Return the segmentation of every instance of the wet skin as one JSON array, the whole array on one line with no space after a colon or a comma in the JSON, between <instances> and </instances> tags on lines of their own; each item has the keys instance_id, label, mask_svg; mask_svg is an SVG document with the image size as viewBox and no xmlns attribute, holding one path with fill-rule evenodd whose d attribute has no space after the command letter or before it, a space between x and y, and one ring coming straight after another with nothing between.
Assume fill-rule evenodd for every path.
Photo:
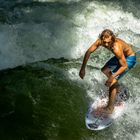
<instances>
[{"instance_id":1,"label":"wet skin","mask_svg":"<svg viewBox=\"0 0 140 140\"><path fill-rule=\"evenodd\" d=\"M116 85L118 81L114 78L119 75L126 70L128 66L127 65L125 57L128 56L134 56L135 54L133 50L129 44L128 44L124 41L116 37L114 41L112 41L112 36L108 35L106 35L101 39L97 39L86 52L84 58L79 74L79 76L83 79L85 75L85 70L86 64L89 58L91 53L92 53L100 46L102 46L111 51L118 59L120 64L120 67L113 75L110 69L108 67L104 66L101 70L107 77L108 78L105 84L108 88L109 86L109 100L108 104L104 109L103 107L102 112L107 113L112 113L114 108L114 104L117 91L116 86Z\"/></svg>"}]
</instances>

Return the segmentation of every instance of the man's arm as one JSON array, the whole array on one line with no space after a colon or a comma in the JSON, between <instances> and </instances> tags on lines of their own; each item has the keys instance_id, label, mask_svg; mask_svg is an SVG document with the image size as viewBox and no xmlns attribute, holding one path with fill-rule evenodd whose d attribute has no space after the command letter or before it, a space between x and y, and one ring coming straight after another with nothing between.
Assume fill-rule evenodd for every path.
<instances>
[{"instance_id":1,"label":"man's arm","mask_svg":"<svg viewBox=\"0 0 140 140\"><path fill-rule=\"evenodd\" d=\"M126 62L126 61L122 48L116 46L116 49L114 51L115 56L118 58L120 66L120 68L112 75L113 77L114 78L119 75L123 72L128 68L128 66Z\"/></svg>"},{"instance_id":2,"label":"man's arm","mask_svg":"<svg viewBox=\"0 0 140 140\"><path fill-rule=\"evenodd\" d=\"M99 38L95 43L92 44L90 48L86 51L83 61L82 67L80 68L85 69L86 65L91 53L93 53L98 47L100 42Z\"/></svg>"},{"instance_id":3,"label":"man's arm","mask_svg":"<svg viewBox=\"0 0 140 140\"><path fill-rule=\"evenodd\" d=\"M86 65L91 53L95 51L98 47L100 44L100 39L97 39L96 42L93 43L90 48L86 51L83 61L79 75L82 79L83 79L83 78L85 74L85 69Z\"/></svg>"}]
</instances>

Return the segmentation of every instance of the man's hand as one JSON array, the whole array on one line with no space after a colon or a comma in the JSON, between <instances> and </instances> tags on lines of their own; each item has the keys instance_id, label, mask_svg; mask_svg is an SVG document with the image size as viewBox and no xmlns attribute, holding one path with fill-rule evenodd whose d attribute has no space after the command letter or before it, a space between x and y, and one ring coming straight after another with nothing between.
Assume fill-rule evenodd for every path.
<instances>
[{"instance_id":1,"label":"man's hand","mask_svg":"<svg viewBox=\"0 0 140 140\"><path fill-rule=\"evenodd\" d=\"M101 40L99 39L97 39L90 47L86 52L84 57L81 69L79 73L79 75L81 78L82 80L84 78L85 74L85 69L86 65L91 53L93 53L98 47L99 46L101 45Z\"/></svg>"},{"instance_id":2,"label":"man's hand","mask_svg":"<svg viewBox=\"0 0 140 140\"><path fill-rule=\"evenodd\" d=\"M108 87L110 87L112 82L113 82L114 77L112 76L110 76L106 82L105 85Z\"/></svg>"},{"instance_id":3,"label":"man's hand","mask_svg":"<svg viewBox=\"0 0 140 140\"><path fill-rule=\"evenodd\" d=\"M85 69L81 69L79 73L79 75L81 78L82 80L84 78L85 74Z\"/></svg>"}]
</instances>

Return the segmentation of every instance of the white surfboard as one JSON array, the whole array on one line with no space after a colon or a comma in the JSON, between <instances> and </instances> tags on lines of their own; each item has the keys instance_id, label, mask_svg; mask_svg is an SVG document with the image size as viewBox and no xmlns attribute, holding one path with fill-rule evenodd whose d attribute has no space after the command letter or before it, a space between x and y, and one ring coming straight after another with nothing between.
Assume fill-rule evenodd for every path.
<instances>
[{"instance_id":1,"label":"white surfboard","mask_svg":"<svg viewBox=\"0 0 140 140\"><path fill-rule=\"evenodd\" d=\"M128 89L121 85L120 87L119 85L118 91L117 98L116 96L116 101L114 106L114 110L112 114L108 114L102 113L99 111L97 111L97 108L101 108L106 106L108 102L108 96L106 96L102 97L102 96L97 98L90 106L86 115L85 119L86 127L91 130L101 130L110 126L114 121L115 120L120 117L124 113L125 105L125 101L129 98L129 94Z\"/></svg>"}]
</instances>

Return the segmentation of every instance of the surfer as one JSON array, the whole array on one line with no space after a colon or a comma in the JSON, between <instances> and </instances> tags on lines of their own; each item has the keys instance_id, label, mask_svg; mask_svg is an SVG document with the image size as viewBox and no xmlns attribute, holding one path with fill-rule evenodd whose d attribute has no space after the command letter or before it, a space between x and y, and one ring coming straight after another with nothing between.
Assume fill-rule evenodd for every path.
<instances>
[{"instance_id":1,"label":"surfer","mask_svg":"<svg viewBox=\"0 0 140 140\"><path fill-rule=\"evenodd\" d=\"M136 61L136 57L135 53L132 48L130 44L127 43L121 39L116 37L112 31L108 29L105 29L99 36L98 38L90 47L86 52L84 57L83 61L79 74L79 76L83 79L85 75L85 69L86 65L91 53L92 53L100 46L104 47L112 52L114 55L101 69L101 70L107 77L108 78L105 84L108 88L109 86L109 101L106 107L101 109L102 112L105 113L111 114L113 112L115 99L117 91L117 84L119 79L123 76L135 65Z\"/></svg>"}]
</instances>

